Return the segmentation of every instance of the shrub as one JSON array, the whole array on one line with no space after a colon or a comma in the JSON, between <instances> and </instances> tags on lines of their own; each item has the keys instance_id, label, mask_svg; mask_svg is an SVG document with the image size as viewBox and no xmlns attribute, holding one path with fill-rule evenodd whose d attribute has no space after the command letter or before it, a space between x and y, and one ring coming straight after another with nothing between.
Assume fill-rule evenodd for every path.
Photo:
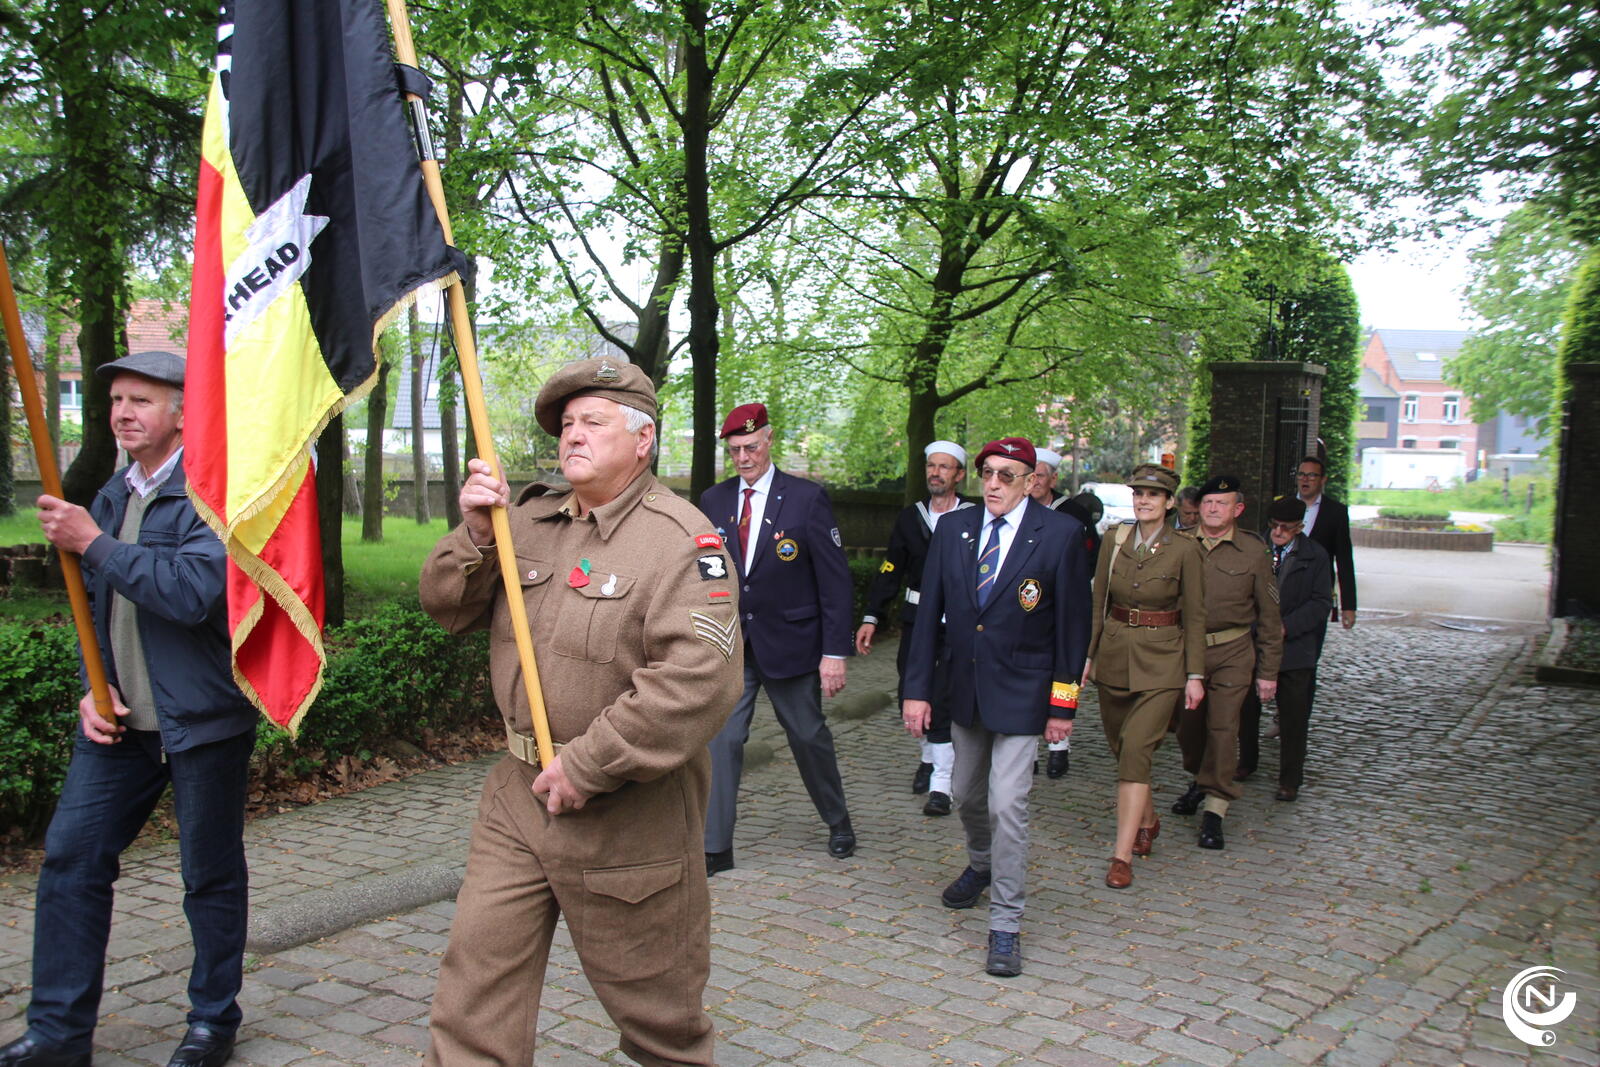
<instances>
[{"instance_id":1,"label":"shrub","mask_svg":"<svg viewBox=\"0 0 1600 1067\"><path fill-rule=\"evenodd\" d=\"M79 678L76 633L71 626L0 622L0 827L18 828L31 838L47 823L64 777L73 744L78 704L84 690Z\"/></svg>"},{"instance_id":2,"label":"shrub","mask_svg":"<svg viewBox=\"0 0 1600 1067\"><path fill-rule=\"evenodd\" d=\"M848 561L853 588L851 630L852 637L859 621L866 612L867 596L870 585L882 566L882 560L874 557L850 558ZM898 623L898 611L890 611L891 618L879 620L879 630L883 631Z\"/></svg>"},{"instance_id":3,"label":"shrub","mask_svg":"<svg viewBox=\"0 0 1600 1067\"><path fill-rule=\"evenodd\" d=\"M1379 512L1379 518L1422 521L1449 522L1449 512L1442 512L1435 508L1400 506L1382 507Z\"/></svg>"}]
</instances>

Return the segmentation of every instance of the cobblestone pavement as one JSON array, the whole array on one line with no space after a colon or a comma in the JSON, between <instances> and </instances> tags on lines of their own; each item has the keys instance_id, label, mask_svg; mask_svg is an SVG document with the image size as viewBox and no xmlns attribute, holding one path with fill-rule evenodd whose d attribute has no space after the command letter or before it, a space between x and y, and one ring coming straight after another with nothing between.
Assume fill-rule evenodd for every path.
<instances>
[{"instance_id":1,"label":"cobblestone pavement","mask_svg":"<svg viewBox=\"0 0 1600 1067\"><path fill-rule=\"evenodd\" d=\"M786 749L746 776L736 847L738 869L713 879L714 962L707 1002L719 1028L720 1064L1417 1064L1600 1063L1600 896L1596 892L1600 692L1533 686L1529 667L1538 635L1460 632L1427 625L1370 622L1329 636L1305 790L1296 804L1273 802L1276 744L1263 742L1263 767L1229 817L1225 852L1198 851L1191 819L1168 814L1153 856L1137 862L1134 888L1118 893L1102 886L1113 827L1111 769L1092 702L1081 715L1069 777L1035 782L1023 976L1007 981L982 974L986 910L946 911L936 895L965 862L956 819L926 819L907 789L916 751L888 708L834 724L860 846L852 860L832 861ZM414 1064L425 1042L427 1009L454 906L437 887L457 877L486 760L254 822L248 833L256 904L238 1064ZM179 906L175 848L149 846L128 857L120 889L96 1064L164 1064L182 1030L187 937ZM590 993L562 931L542 1003L540 1064L623 1063L612 1027ZM1501 1019L1500 990L1519 970L1539 963L1564 969L1579 1006L1542 1051L1516 1041ZM31 947L32 878L0 882L0 1041L22 1031ZM407 901L321 939L288 949L299 911L362 912L361 900ZM893 646L885 643L869 660L852 662L848 693L893 689ZM1161 810L1185 783L1170 741L1157 757ZM758 714L764 741L775 740L770 713Z\"/></svg>"}]
</instances>

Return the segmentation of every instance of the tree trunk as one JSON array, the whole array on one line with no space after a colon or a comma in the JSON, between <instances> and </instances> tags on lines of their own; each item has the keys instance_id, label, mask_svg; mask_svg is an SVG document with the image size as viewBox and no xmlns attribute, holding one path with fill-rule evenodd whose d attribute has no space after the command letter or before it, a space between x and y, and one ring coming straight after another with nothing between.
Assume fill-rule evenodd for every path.
<instances>
[{"instance_id":1,"label":"tree trunk","mask_svg":"<svg viewBox=\"0 0 1600 1067\"><path fill-rule=\"evenodd\" d=\"M690 498L695 501L713 482L718 439L718 403L716 382L719 341L717 331L719 305L715 287L715 247L709 201L708 150L712 77L707 61L705 38L707 11L701 0L687 0L682 7L688 30L684 51L685 98L682 123L685 183L685 207L690 278L688 338L692 365L694 406Z\"/></svg>"},{"instance_id":2,"label":"tree trunk","mask_svg":"<svg viewBox=\"0 0 1600 1067\"><path fill-rule=\"evenodd\" d=\"M418 524L426 525L430 520L428 469L423 411L425 400L422 341L419 314L414 301L408 309L408 325L410 360L409 385L410 389L412 464L414 492L414 516Z\"/></svg>"},{"instance_id":3,"label":"tree trunk","mask_svg":"<svg viewBox=\"0 0 1600 1067\"><path fill-rule=\"evenodd\" d=\"M109 384L94 373L97 368L118 358L118 322L125 313L121 268L113 238L107 233L90 234L79 251L83 259L79 269L80 284L76 287L81 318L78 345L83 373L82 445L79 453L63 476L63 488L68 501L87 507L116 468L117 446L110 428Z\"/></svg>"},{"instance_id":4,"label":"tree trunk","mask_svg":"<svg viewBox=\"0 0 1600 1067\"><path fill-rule=\"evenodd\" d=\"M376 384L368 396L366 449L364 468L362 541L367 542L381 542L383 538L384 488L384 428L387 421L387 388L390 366L380 350Z\"/></svg>"},{"instance_id":5,"label":"tree trunk","mask_svg":"<svg viewBox=\"0 0 1600 1067\"><path fill-rule=\"evenodd\" d=\"M441 385L438 407L442 442L443 487L446 519L452 529L463 522L458 499L461 486L461 459L459 451L455 393L452 382L446 378ZM448 375L441 359L441 375Z\"/></svg>"},{"instance_id":6,"label":"tree trunk","mask_svg":"<svg viewBox=\"0 0 1600 1067\"><path fill-rule=\"evenodd\" d=\"M340 447L340 458L343 484L340 514L353 517L362 515L362 501L361 490L352 460L352 456L347 435L341 435L337 442ZM342 426L342 415L339 420Z\"/></svg>"},{"instance_id":7,"label":"tree trunk","mask_svg":"<svg viewBox=\"0 0 1600 1067\"><path fill-rule=\"evenodd\" d=\"M345 491L345 452L347 448L342 415L331 420L318 439L316 448L317 462L315 476L325 591L326 625L330 627L341 626L345 620L344 573L342 558L342 520Z\"/></svg>"},{"instance_id":8,"label":"tree trunk","mask_svg":"<svg viewBox=\"0 0 1600 1067\"><path fill-rule=\"evenodd\" d=\"M60 375L62 340L62 313L50 306L45 313L45 336L44 351L46 420L52 446L56 451L56 457L59 465L61 439L60 416ZM79 381L80 398L86 383Z\"/></svg>"}]
</instances>

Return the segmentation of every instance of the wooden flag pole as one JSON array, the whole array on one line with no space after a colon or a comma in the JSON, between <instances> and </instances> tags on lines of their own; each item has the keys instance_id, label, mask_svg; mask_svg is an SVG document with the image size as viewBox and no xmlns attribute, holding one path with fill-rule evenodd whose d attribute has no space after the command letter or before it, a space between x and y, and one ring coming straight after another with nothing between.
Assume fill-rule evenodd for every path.
<instances>
[{"instance_id":1,"label":"wooden flag pole","mask_svg":"<svg viewBox=\"0 0 1600 1067\"><path fill-rule=\"evenodd\" d=\"M4 247L0 244L0 312L28 424L43 488L48 495L64 497L54 450L27 347ZM57 549L67 588L85 667L96 709L107 723L117 725L102 656L93 625L87 593L76 553Z\"/></svg>"},{"instance_id":2,"label":"wooden flag pole","mask_svg":"<svg viewBox=\"0 0 1600 1067\"><path fill-rule=\"evenodd\" d=\"M522 592L507 508L495 506L491 513L499 563L528 699L529 709L541 764L548 767L554 759L554 751ZM463 283L459 281L448 289L449 305L470 421L480 458L503 477L490 432L479 367ZM442 227L446 244L454 244L438 161L425 151L420 161L425 183ZM398 60L406 66L416 67L416 54L404 0L387 0ZM408 92L405 99L415 107L424 102ZM427 131L425 114L418 108L422 131Z\"/></svg>"}]
</instances>

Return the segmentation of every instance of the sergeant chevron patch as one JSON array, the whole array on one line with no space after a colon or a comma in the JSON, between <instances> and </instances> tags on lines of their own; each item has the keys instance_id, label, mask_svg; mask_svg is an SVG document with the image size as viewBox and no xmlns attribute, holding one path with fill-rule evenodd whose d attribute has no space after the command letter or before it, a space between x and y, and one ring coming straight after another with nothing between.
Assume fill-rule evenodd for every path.
<instances>
[{"instance_id":1,"label":"sergeant chevron patch","mask_svg":"<svg viewBox=\"0 0 1600 1067\"><path fill-rule=\"evenodd\" d=\"M725 660L730 660L737 636L737 620L733 617L724 622L710 615L692 610L690 614L696 637L709 644L723 655Z\"/></svg>"}]
</instances>

